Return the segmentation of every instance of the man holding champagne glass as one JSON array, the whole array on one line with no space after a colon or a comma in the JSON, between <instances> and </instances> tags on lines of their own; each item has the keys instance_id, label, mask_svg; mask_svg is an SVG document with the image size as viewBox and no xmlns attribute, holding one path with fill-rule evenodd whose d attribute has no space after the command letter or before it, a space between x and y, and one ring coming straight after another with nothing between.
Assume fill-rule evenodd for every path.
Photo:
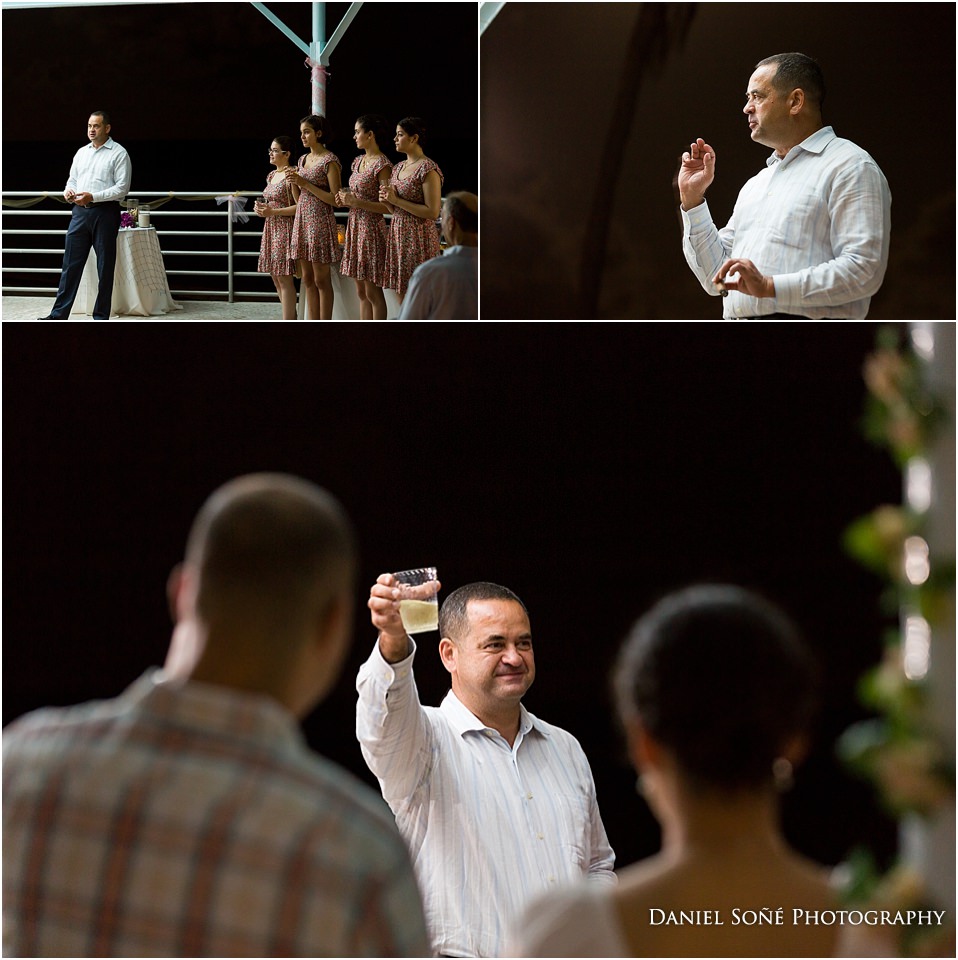
<instances>
[{"instance_id":1,"label":"man holding champagne glass","mask_svg":"<svg viewBox=\"0 0 958 960\"><path fill-rule=\"evenodd\" d=\"M405 588L395 574L381 574L371 589L368 604L379 639L358 676L357 734L367 763L377 778L411 852L422 892L434 951L441 956L502 956L509 924L532 896L586 875L612 884L614 859L599 812L591 770L578 741L565 731L534 716L520 702L536 676L529 614L521 600L510 589L484 581L459 588L446 598L438 615L440 661L450 675L451 689L438 708L420 704L412 671L416 647L399 609L402 601L432 599L440 586L433 569L431 582Z\"/></svg>"}]
</instances>

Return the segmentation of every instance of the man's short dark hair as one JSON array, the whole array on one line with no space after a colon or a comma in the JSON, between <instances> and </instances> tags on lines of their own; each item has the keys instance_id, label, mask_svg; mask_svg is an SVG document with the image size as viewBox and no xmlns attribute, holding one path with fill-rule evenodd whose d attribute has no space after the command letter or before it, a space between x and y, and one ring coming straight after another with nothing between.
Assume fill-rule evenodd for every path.
<instances>
[{"instance_id":1,"label":"man's short dark hair","mask_svg":"<svg viewBox=\"0 0 958 960\"><path fill-rule=\"evenodd\" d=\"M90 112L90 116L100 116L105 126L111 126L111 120L110 116L106 111L102 110L94 110Z\"/></svg>"},{"instance_id":2,"label":"man's short dark hair","mask_svg":"<svg viewBox=\"0 0 958 960\"><path fill-rule=\"evenodd\" d=\"M353 585L357 554L354 530L343 508L331 494L307 481L290 475L262 473L236 478L221 487L207 499L192 526L185 559L199 572L197 611L208 622L227 616L256 616L274 623L279 629L314 609L323 609L340 591Z\"/></svg>"},{"instance_id":3,"label":"man's short dark hair","mask_svg":"<svg viewBox=\"0 0 958 960\"><path fill-rule=\"evenodd\" d=\"M488 582L475 582L461 587L451 593L443 602L439 615L439 627L440 637L458 640L465 634L468 628L468 618L467 607L469 602L490 600L511 601L519 604L528 618L528 611L521 599L511 590L503 586Z\"/></svg>"},{"instance_id":4,"label":"man's short dark hair","mask_svg":"<svg viewBox=\"0 0 958 960\"><path fill-rule=\"evenodd\" d=\"M825 97L825 84L823 72L819 64L813 58L798 52L789 52L768 57L756 64L756 68L773 64L777 64L777 71L772 80L773 87L780 93L787 93L797 88L801 88L809 99L821 110Z\"/></svg>"},{"instance_id":5,"label":"man's short dark hair","mask_svg":"<svg viewBox=\"0 0 958 960\"><path fill-rule=\"evenodd\" d=\"M478 234L478 212L471 209L458 194L453 193L448 195L445 200L448 215L454 218L463 232L473 234Z\"/></svg>"}]
</instances>

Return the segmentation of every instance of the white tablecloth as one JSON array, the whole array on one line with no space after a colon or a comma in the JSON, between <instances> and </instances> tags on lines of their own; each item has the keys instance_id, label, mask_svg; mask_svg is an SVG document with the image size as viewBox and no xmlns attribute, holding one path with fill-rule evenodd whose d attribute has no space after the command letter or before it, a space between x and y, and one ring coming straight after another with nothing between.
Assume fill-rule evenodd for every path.
<instances>
[{"instance_id":1,"label":"white tablecloth","mask_svg":"<svg viewBox=\"0 0 958 960\"><path fill-rule=\"evenodd\" d=\"M338 265L333 265L330 270L331 279L334 291L333 320L360 320L360 303L356 290L356 283L353 278L341 276L338 270ZM394 319L398 316L401 306L397 293L390 289L383 289L387 310L387 319ZM304 296L300 293L301 300L305 300ZM305 317L305 307L303 307L303 317Z\"/></svg>"},{"instance_id":2,"label":"white tablecloth","mask_svg":"<svg viewBox=\"0 0 958 960\"><path fill-rule=\"evenodd\" d=\"M124 228L119 231L117 243L117 255L111 316L160 316L182 308L173 301L170 291L155 227L142 228ZM98 287L95 251L91 250L71 313L92 315Z\"/></svg>"},{"instance_id":3,"label":"white tablecloth","mask_svg":"<svg viewBox=\"0 0 958 960\"><path fill-rule=\"evenodd\" d=\"M360 307L354 278L341 276L338 270L338 265L331 265L330 273L334 296L332 319L339 321L360 320ZM398 296L394 290L384 289L388 320L397 318L401 308ZM300 320L306 319L306 298L301 285L297 280L298 297L298 316ZM280 307L277 299L277 319L281 316Z\"/></svg>"}]
</instances>

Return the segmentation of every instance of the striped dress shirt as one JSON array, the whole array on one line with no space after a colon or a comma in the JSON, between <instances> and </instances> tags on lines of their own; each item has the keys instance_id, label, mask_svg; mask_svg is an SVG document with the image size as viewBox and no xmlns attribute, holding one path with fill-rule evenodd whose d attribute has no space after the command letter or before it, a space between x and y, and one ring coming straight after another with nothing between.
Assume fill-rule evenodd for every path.
<instances>
[{"instance_id":1,"label":"striped dress shirt","mask_svg":"<svg viewBox=\"0 0 958 960\"><path fill-rule=\"evenodd\" d=\"M590 766L577 740L564 730L540 720L522 707L519 733L512 747L498 732L483 725L450 690L439 708L421 706L411 669L415 653L393 666L384 661L377 644L358 676L357 732L367 764L378 779L412 855L423 895L434 951L445 956L502 957L510 924L533 895L587 876L612 885L614 857L600 816Z\"/></svg>"},{"instance_id":2,"label":"striped dress shirt","mask_svg":"<svg viewBox=\"0 0 958 960\"><path fill-rule=\"evenodd\" d=\"M773 153L764 170L744 184L726 228L716 229L706 202L682 213L684 257L708 294L719 296L711 280L725 261L731 258L751 260L760 272L774 279L775 298L755 298L731 290L722 305L726 320L781 312L816 319L865 319L871 298L881 286L888 260L891 197L887 182L875 161L853 142L835 137L832 127L824 127L790 150L783 160Z\"/></svg>"},{"instance_id":3,"label":"striped dress shirt","mask_svg":"<svg viewBox=\"0 0 958 960\"><path fill-rule=\"evenodd\" d=\"M97 149L90 143L76 151L66 187L78 193L91 192L94 203L122 200L130 191L132 172L131 161L126 149L109 137L106 142Z\"/></svg>"},{"instance_id":4,"label":"striped dress shirt","mask_svg":"<svg viewBox=\"0 0 958 960\"><path fill-rule=\"evenodd\" d=\"M418 890L407 850L383 801L352 776L308 750L292 715L270 698L202 684L175 684L148 673L117 699L65 709L41 710L12 724L3 736L3 948L6 956L238 957L425 956L429 948Z\"/></svg>"}]
</instances>

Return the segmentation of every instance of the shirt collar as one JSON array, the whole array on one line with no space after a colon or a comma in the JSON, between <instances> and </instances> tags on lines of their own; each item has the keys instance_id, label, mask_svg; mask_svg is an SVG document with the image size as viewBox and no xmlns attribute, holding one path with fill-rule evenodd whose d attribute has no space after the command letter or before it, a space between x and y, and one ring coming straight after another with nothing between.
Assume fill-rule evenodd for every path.
<instances>
[{"instance_id":1,"label":"shirt collar","mask_svg":"<svg viewBox=\"0 0 958 960\"><path fill-rule=\"evenodd\" d=\"M821 154L829 143L836 138L832 126L827 126L821 128L790 150L785 158L780 158L774 151L766 162L768 168L777 163L785 161L796 155L796 149L816 154Z\"/></svg>"},{"instance_id":2,"label":"shirt collar","mask_svg":"<svg viewBox=\"0 0 958 960\"><path fill-rule=\"evenodd\" d=\"M100 148L95 148L92 142L88 142L86 146L94 152L98 152L99 149L112 149L115 143L112 139L112 137L108 137L107 141L102 144Z\"/></svg>"},{"instance_id":3,"label":"shirt collar","mask_svg":"<svg viewBox=\"0 0 958 960\"><path fill-rule=\"evenodd\" d=\"M483 732L490 729L477 718L458 698L451 689L442 702L440 708L454 728L461 736L468 732ZM532 729L545 736L549 736L548 728L520 703L520 732L524 738Z\"/></svg>"},{"instance_id":4,"label":"shirt collar","mask_svg":"<svg viewBox=\"0 0 958 960\"><path fill-rule=\"evenodd\" d=\"M160 670L149 670L128 688L122 697L132 706L162 718L164 722L217 732L230 739L241 739L279 750L284 743L287 749L294 748L302 742L302 734L295 717L277 701L266 695L244 692L223 686L172 678Z\"/></svg>"}]
</instances>

